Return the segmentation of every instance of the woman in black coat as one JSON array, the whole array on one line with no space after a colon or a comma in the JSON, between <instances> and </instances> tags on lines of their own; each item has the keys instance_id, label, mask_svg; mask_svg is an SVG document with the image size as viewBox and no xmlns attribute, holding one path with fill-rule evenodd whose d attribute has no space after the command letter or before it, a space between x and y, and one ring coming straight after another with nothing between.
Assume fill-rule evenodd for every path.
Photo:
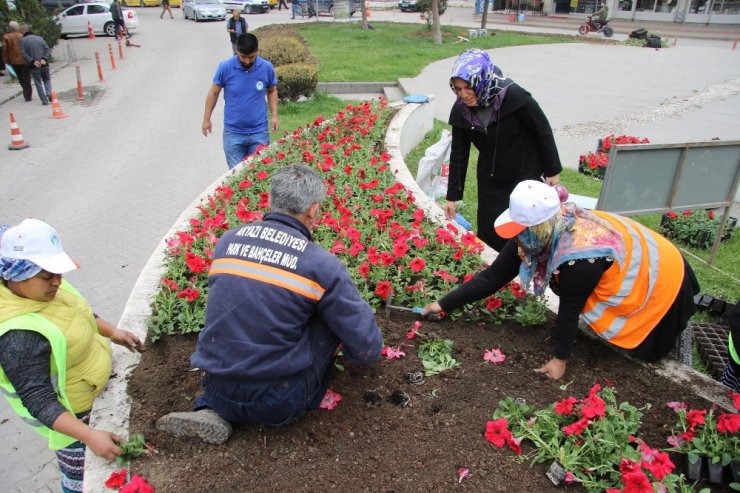
<instances>
[{"instance_id":1,"label":"woman in black coat","mask_svg":"<svg viewBox=\"0 0 740 493\"><path fill-rule=\"evenodd\" d=\"M455 201L462 201L471 143L480 151L477 166L478 196L477 222L479 238L499 252L507 240L497 235L494 229L494 221L508 206L509 197L517 183L527 179L544 180L551 185L557 184L562 169L551 127L540 107L528 92L502 74L501 70L492 63L487 53L478 49L471 49L464 52L455 62L449 84L458 97L450 113L449 123L452 127L452 141L445 213L449 220L455 217Z\"/></svg>"}]
</instances>

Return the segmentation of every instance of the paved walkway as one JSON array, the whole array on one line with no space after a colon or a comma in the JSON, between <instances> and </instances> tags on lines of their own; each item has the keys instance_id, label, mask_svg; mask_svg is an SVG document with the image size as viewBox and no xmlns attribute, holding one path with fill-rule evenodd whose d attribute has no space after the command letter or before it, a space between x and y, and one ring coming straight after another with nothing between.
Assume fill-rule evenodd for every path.
<instances>
[{"instance_id":1,"label":"paved walkway","mask_svg":"<svg viewBox=\"0 0 740 493\"><path fill-rule=\"evenodd\" d=\"M158 9L138 9L143 28L135 38L146 47L131 52L115 74L106 70L106 83L91 84L89 71L85 83L101 92L90 103L74 103L75 69L55 64L54 85L65 95L64 108L72 117L59 121L50 120L48 107L20 102L18 86L0 78L0 99L3 127L7 129L7 111L26 111L21 128L32 149L16 152L0 149L0 221L15 222L27 215L46 218L60 230L68 249L77 253L84 267L73 280L91 296L97 309L115 321L120 314L134 281L155 246L187 203L225 170L219 136L205 140L198 133L203 98L216 62L230 53L222 24L185 23L175 8L176 20L157 20ZM609 131L625 131L663 142L671 139L738 138L740 51L731 50L731 41L740 36L740 26L705 26L634 23L660 34L678 36L677 47L658 51L599 43L493 49L494 60L503 67L505 73L531 91L546 111L556 131L563 163L573 167L573 156L595 147L596 138ZM34 433L21 426L4 401L0 406L0 440L7 445L0 454L0 492L58 491L58 474L53 457ZM446 84L452 60L443 60L427 67L418 77L403 81L410 91L435 94L436 117L446 121L452 94ZM529 18L524 24L510 23L505 15L492 14L487 27L494 29L573 34L582 18ZM107 40L64 40L53 52L58 61L75 58L90 63L93 50L100 50L107 68ZM443 18L445 24L471 28L481 24L471 9L450 8ZM371 21L420 23L418 14L373 10ZM274 12L248 18L252 28L275 22L290 22L288 12ZM634 25L615 23L616 39L624 38ZM214 127L221 129L219 108L214 114ZM35 204L28 197L41 198Z\"/></svg>"}]
</instances>

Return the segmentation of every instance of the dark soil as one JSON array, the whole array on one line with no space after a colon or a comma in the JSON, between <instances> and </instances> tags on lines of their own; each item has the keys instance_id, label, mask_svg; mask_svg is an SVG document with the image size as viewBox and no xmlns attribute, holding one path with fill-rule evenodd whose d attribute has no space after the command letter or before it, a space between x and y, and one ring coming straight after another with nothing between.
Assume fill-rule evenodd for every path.
<instances>
[{"instance_id":1,"label":"dark soil","mask_svg":"<svg viewBox=\"0 0 740 493\"><path fill-rule=\"evenodd\" d=\"M664 404L669 401L686 401L701 408L710 405L683 387L656 375L649 367L631 361L600 342L581 335L563 381L553 382L532 371L549 360L550 323L543 327L521 327L512 322L499 326L459 321L423 322L421 333L455 341L454 357L463 364L457 368L425 379L421 384L410 383L406 374L422 369L415 348L417 341L408 341L405 337L415 318L394 312L390 320L378 317L387 345L411 344L404 359L384 360L367 367L346 366L345 372L336 372L332 389L343 397L336 410L314 410L295 423L279 428L239 424L225 445L213 446L196 440L178 439L155 430L156 419L169 412L190 410L200 387L198 372L190 370L189 361L196 339L194 335L166 338L151 346L134 372L128 387L132 399L131 434L142 433L160 450L158 455L132 463L132 471L145 476L160 492L315 491L445 491L449 490L531 492L556 490L545 476L546 466L517 463L513 451L495 448L483 438L486 423L502 397L519 397L540 408L570 395L583 398L595 382L615 386L619 399L640 407L650 402L651 409L645 410L640 435L652 447L664 447L676 414ZM495 365L483 361L483 351L498 346L508 356L505 362ZM470 470L470 476L458 485L457 471L462 465ZM674 456L679 471L684 471L684 461ZM566 391L559 390L561 384L573 381ZM566 487L567 491L579 491L578 487Z\"/></svg>"}]
</instances>

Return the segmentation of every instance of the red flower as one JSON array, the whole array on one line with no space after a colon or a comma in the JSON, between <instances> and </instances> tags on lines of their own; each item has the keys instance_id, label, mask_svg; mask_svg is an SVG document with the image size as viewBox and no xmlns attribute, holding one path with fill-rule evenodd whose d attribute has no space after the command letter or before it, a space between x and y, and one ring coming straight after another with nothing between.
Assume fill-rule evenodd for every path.
<instances>
[{"instance_id":1,"label":"red flower","mask_svg":"<svg viewBox=\"0 0 740 493\"><path fill-rule=\"evenodd\" d=\"M420 321L415 321L413 326L410 330L406 335L407 340L408 339L414 339L414 338L417 334L422 325Z\"/></svg>"},{"instance_id":2,"label":"red flower","mask_svg":"<svg viewBox=\"0 0 740 493\"><path fill-rule=\"evenodd\" d=\"M126 484L119 489L119 493L153 493L155 490L155 488L148 484L146 480L142 477L137 474L134 474L129 483Z\"/></svg>"},{"instance_id":3,"label":"red flower","mask_svg":"<svg viewBox=\"0 0 740 493\"><path fill-rule=\"evenodd\" d=\"M508 422L506 418L502 418L495 421L487 421L485 435L486 440L493 444L500 449L505 446L511 436L511 433L508 429Z\"/></svg>"},{"instance_id":4,"label":"red flower","mask_svg":"<svg viewBox=\"0 0 740 493\"><path fill-rule=\"evenodd\" d=\"M125 469L121 469L123 470L112 472L105 484L106 487L112 489L117 489L122 486L125 482L126 475L129 471Z\"/></svg>"},{"instance_id":5,"label":"red flower","mask_svg":"<svg viewBox=\"0 0 740 493\"><path fill-rule=\"evenodd\" d=\"M675 465L671 462L668 454L666 453L656 451L654 458L652 462L642 461L642 467L650 471L657 480L662 480L675 469Z\"/></svg>"},{"instance_id":6,"label":"red flower","mask_svg":"<svg viewBox=\"0 0 740 493\"><path fill-rule=\"evenodd\" d=\"M692 212L691 210L687 210L683 211L682 215L685 216L689 216L693 213Z\"/></svg>"},{"instance_id":7,"label":"red flower","mask_svg":"<svg viewBox=\"0 0 740 493\"><path fill-rule=\"evenodd\" d=\"M199 290L189 287L177 293L177 298L186 298L188 302L192 302L199 298Z\"/></svg>"},{"instance_id":8,"label":"red flower","mask_svg":"<svg viewBox=\"0 0 740 493\"><path fill-rule=\"evenodd\" d=\"M626 474L640 470L640 466L636 464L633 460L626 458L622 458L620 464L620 471L622 474Z\"/></svg>"},{"instance_id":9,"label":"red flower","mask_svg":"<svg viewBox=\"0 0 740 493\"><path fill-rule=\"evenodd\" d=\"M709 209L708 214L709 219L713 220L715 219L715 215L714 211L710 210Z\"/></svg>"},{"instance_id":10,"label":"red flower","mask_svg":"<svg viewBox=\"0 0 740 493\"><path fill-rule=\"evenodd\" d=\"M717 430L724 433L737 433L740 429L740 414L721 414L717 419Z\"/></svg>"},{"instance_id":11,"label":"red flower","mask_svg":"<svg viewBox=\"0 0 740 493\"><path fill-rule=\"evenodd\" d=\"M328 388L320 404L319 408L322 409L332 410L337 407L338 403L342 400L342 396Z\"/></svg>"},{"instance_id":12,"label":"red flower","mask_svg":"<svg viewBox=\"0 0 740 493\"><path fill-rule=\"evenodd\" d=\"M190 271L195 274L201 273L205 271L206 267L206 263L204 259L196 254L191 252L186 252L186 264Z\"/></svg>"},{"instance_id":13,"label":"red flower","mask_svg":"<svg viewBox=\"0 0 740 493\"><path fill-rule=\"evenodd\" d=\"M410 248L409 245L404 242L396 242L393 247L393 255L397 257L402 257L407 253Z\"/></svg>"},{"instance_id":14,"label":"red flower","mask_svg":"<svg viewBox=\"0 0 740 493\"><path fill-rule=\"evenodd\" d=\"M522 440L522 438L515 438L510 434L508 439L507 440L507 444L511 450L515 452L518 456L522 454L522 450L520 445Z\"/></svg>"},{"instance_id":15,"label":"red flower","mask_svg":"<svg viewBox=\"0 0 740 493\"><path fill-rule=\"evenodd\" d=\"M667 213L666 212L666 216L672 219L674 219L678 217L677 213L671 211Z\"/></svg>"},{"instance_id":16,"label":"red flower","mask_svg":"<svg viewBox=\"0 0 740 493\"><path fill-rule=\"evenodd\" d=\"M366 281L370 272L370 268L367 262L363 261L361 265L357 268L361 276L362 276Z\"/></svg>"},{"instance_id":17,"label":"red flower","mask_svg":"<svg viewBox=\"0 0 740 493\"><path fill-rule=\"evenodd\" d=\"M556 414L565 415L569 415L572 413L574 405L577 403L577 398L571 396L566 399L564 399L559 402L555 404L554 410Z\"/></svg>"},{"instance_id":18,"label":"red flower","mask_svg":"<svg viewBox=\"0 0 740 493\"><path fill-rule=\"evenodd\" d=\"M731 398L733 405L735 409L740 410L740 393L730 393L729 396Z\"/></svg>"},{"instance_id":19,"label":"red flower","mask_svg":"<svg viewBox=\"0 0 740 493\"><path fill-rule=\"evenodd\" d=\"M651 483L643 471L635 471L623 475L622 478L624 484L623 493L653 493L653 489Z\"/></svg>"},{"instance_id":20,"label":"red flower","mask_svg":"<svg viewBox=\"0 0 740 493\"><path fill-rule=\"evenodd\" d=\"M376 289L374 293L379 296L384 300L388 298L389 294L393 291L390 283L386 281L379 281L377 285Z\"/></svg>"},{"instance_id":21,"label":"red flower","mask_svg":"<svg viewBox=\"0 0 740 493\"><path fill-rule=\"evenodd\" d=\"M574 434L579 435L585 430L591 421L584 417L575 422L570 425L564 426L561 428L564 433L569 436Z\"/></svg>"},{"instance_id":22,"label":"red flower","mask_svg":"<svg viewBox=\"0 0 740 493\"><path fill-rule=\"evenodd\" d=\"M692 410L688 411L686 416L687 422L691 431L693 431L697 425L701 425L705 424L705 416L707 412L706 408L701 410Z\"/></svg>"},{"instance_id":23,"label":"red flower","mask_svg":"<svg viewBox=\"0 0 740 493\"><path fill-rule=\"evenodd\" d=\"M439 276L446 282L456 282L458 281L458 277L450 275L446 271L441 269L441 270L434 272L434 274Z\"/></svg>"},{"instance_id":24,"label":"red flower","mask_svg":"<svg viewBox=\"0 0 740 493\"><path fill-rule=\"evenodd\" d=\"M501 299L495 296L490 296L490 297L486 299L486 309L490 312L492 312L501 307L503 303Z\"/></svg>"},{"instance_id":25,"label":"red flower","mask_svg":"<svg viewBox=\"0 0 740 493\"><path fill-rule=\"evenodd\" d=\"M254 183L249 180L245 179L245 180L240 181L238 185L239 189L245 189L251 187L253 184Z\"/></svg>"},{"instance_id":26,"label":"red flower","mask_svg":"<svg viewBox=\"0 0 740 493\"><path fill-rule=\"evenodd\" d=\"M161 284L170 288L170 290L174 291L178 291L179 287L177 283L170 279L165 277L160 280Z\"/></svg>"},{"instance_id":27,"label":"red flower","mask_svg":"<svg viewBox=\"0 0 740 493\"><path fill-rule=\"evenodd\" d=\"M584 418L592 419L598 416L604 417L605 413L605 403L599 396L594 395L585 399L583 402L584 403L580 410Z\"/></svg>"},{"instance_id":28,"label":"red flower","mask_svg":"<svg viewBox=\"0 0 740 493\"><path fill-rule=\"evenodd\" d=\"M257 180L263 181L269 178L269 173L266 171L259 171L257 174Z\"/></svg>"},{"instance_id":29,"label":"red flower","mask_svg":"<svg viewBox=\"0 0 740 493\"><path fill-rule=\"evenodd\" d=\"M409 268L410 268L416 273L420 272L422 270L426 267L426 264L424 260L420 258L416 258L409 263Z\"/></svg>"}]
</instances>

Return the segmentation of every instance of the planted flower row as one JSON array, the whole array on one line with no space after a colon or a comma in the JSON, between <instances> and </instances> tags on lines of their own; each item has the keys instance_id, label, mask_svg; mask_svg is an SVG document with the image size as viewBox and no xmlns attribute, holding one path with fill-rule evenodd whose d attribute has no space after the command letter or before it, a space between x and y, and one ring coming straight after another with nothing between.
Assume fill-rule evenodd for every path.
<instances>
[{"instance_id":1,"label":"planted flower row","mask_svg":"<svg viewBox=\"0 0 740 493\"><path fill-rule=\"evenodd\" d=\"M715 423L712 410L689 410L685 403L667 403L678 413L679 422L668 442L674 448L663 450L652 447L637 437L643 410L649 408L649 404L640 409L626 402L617 403L614 387L595 384L585 398L568 397L539 410L523 401L509 397L501 401L486 426L485 439L500 448L508 447L518 455L522 461L530 460L532 464L556 461L549 471L558 470L562 473L553 482L577 483L591 491L615 493L621 492L694 491L683 476L675 473L676 468L666 450L687 453L691 460L701 455L709 457L713 462L726 465L740 458L740 416L736 413L720 413ZM526 440L535 447L531 452L524 454L521 443ZM740 394L733 394L733 404L740 409Z\"/></svg>"},{"instance_id":2,"label":"planted flower row","mask_svg":"<svg viewBox=\"0 0 740 493\"><path fill-rule=\"evenodd\" d=\"M199 208L198 216L190 220L189 230L180 232L168 240L167 270L153 304L153 314L148 323L152 341L166 334L197 332L202 328L207 294L207 275L216 243L222 234L238 225L261 220L269 208L269 184L272 173L288 164L301 163L314 167L324 178L327 188L327 198L322 206L322 214L314 233L314 241L325 247L344 262L363 297L376 309L393 293L393 305L421 306L471 278L483 266L480 256L483 246L472 232L461 231L451 224L442 227L430 221L422 209L416 207L413 193L397 182L388 165L390 158L383 150L382 146L386 125L392 113L384 100L354 106L349 105L328 122L319 116L312 124L288 134L273 146L263 149L222 184ZM493 314L498 319L516 315L521 320L544 319L544 303L524 300L522 288L513 283L499 294L469 309L471 313Z\"/></svg>"},{"instance_id":3,"label":"planted flower row","mask_svg":"<svg viewBox=\"0 0 740 493\"><path fill-rule=\"evenodd\" d=\"M713 210L686 210L678 213L672 211L662 215L660 226L660 232L668 238L677 242L703 249L711 247L715 240L719 227L720 221ZM736 225L736 218L730 218L725 226L721 241L731 239Z\"/></svg>"},{"instance_id":4,"label":"planted flower row","mask_svg":"<svg viewBox=\"0 0 740 493\"><path fill-rule=\"evenodd\" d=\"M649 143L649 139L625 135L615 136L612 134L599 140L596 152L589 152L580 156L578 166L579 172L588 176L593 176L602 180L609 161L609 153L612 145L637 144Z\"/></svg>"}]
</instances>

